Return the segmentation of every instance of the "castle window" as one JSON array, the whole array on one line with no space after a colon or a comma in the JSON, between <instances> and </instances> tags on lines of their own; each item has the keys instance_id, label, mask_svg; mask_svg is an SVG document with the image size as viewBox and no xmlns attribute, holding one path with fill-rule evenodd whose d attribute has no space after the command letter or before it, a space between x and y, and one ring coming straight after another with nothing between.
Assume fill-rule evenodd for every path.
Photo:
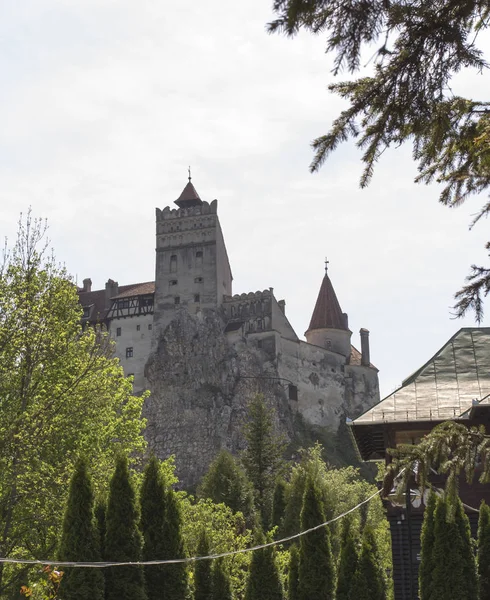
<instances>
[{"instance_id":1,"label":"castle window","mask_svg":"<svg viewBox=\"0 0 490 600\"><path fill-rule=\"evenodd\" d=\"M136 330L139 331L140 331L141 326L139 324L136 326Z\"/></svg>"},{"instance_id":2,"label":"castle window","mask_svg":"<svg viewBox=\"0 0 490 600\"><path fill-rule=\"evenodd\" d=\"M169 286L176 286L178 284L178 280L177 280L173 279L175 280L170 280L169 282Z\"/></svg>"},{"instance_id":3,"label":"castle window","mask_svg":"<svg viewBox=\"0 0 490 600\"><path fill-rule=\"evenodd\" d=\"M194 294L194 302L199 303L200 301L200 294Z\"/></svg>"},{"instance_id":4,"label":"castle window","mask_svg":"<svg viewBox=\"0 0 490 600\"><path fill-rule=\"evenodd\" d=\"M289 400L298 401L298 391L297 386L293 385L294 384L289 384L288 387L288 392Z\"/></svg>"},{"instance_id":5,"label":"castle window","mask_svg":"<svg viewBox=\"0 0 490 600\"><path fill-rule=\"evenodd\" d=\"M177 271L177 255L172 255L170 258L170 272L172 272L172 273Z\"/></svg>"},{"instance_id":6,"label":"castle window","mask_svg":"<svg viewBox=\"0 0 490 600\"><path fill-rule=\"evenodd\" d=\"M116 330L116 335L117 337L121 336L121 327L118 327Z\"/></svg>"},{"instance_id":7,"label":"castle window","mask_svg":"<svg viewBox=\"0 0 490 600\"><path fill-rule=\"evenodd\" d=\"M121 309L129 308L130 303L129 298L124 298L126 299L121 299L117 301L117 306L120 310Z\"/></svg>"},{"instance_id":8,"label":"castle window","mask_svg":"<svg viewBox=\"0 0 490 600\"><path fill-rule=\"evenodd\" d=\"M263 330L263 320L261 319L260 318L257 322L257 329L259 330Z\"/></svg>"},{"instance_id":9,"label":"castle window","mask_svg":"<svg viewBox=\"0 0 490 600\"><path fill-rule=\"evenodd\" d=\"M83 317L81 318L88 318L90 315L90 308L92 307L88 306L90 307L83 307Z\"/></svg>"},{"instance_id":10,"label":"castle window","mask_svg":"<svg viewBox=\"0 0 490 600\"><path fill-rule=\"evenodd\" d=\"M175 297L174 298L174 304L176 305L180 304L180 298L181 297L177 296Z\"/></svg>"},{"instance_id":11,"label":"castle window","mask_svg":"<svg viewBox=\"0 0 490 600\"><path fill-rule=\"evenodd\" d=\"M201 251L197 251L196 254L196 266L202 265L203 257L203 252Z\"/></svg>"},{"instance_id":12,"label":"castle window","mask_svg":"<svg viewBox=\"0 0 490 600\"><path fill-rule=\"evenodd\" d=\"M126 350L126 358L130 358L133 357L133 347L127 347Z\"/></svg>"},{"instance_id":13,"label":"castle window","mask_svg":"<svg viewBox=\"0 0 490 600\"><path fill-rule=\"evenodd\" d=\"M251 302L250 306L250 310L251 314L256 314L256 307L255 302Z\"/></svg>"},{"instance_id":14,"label":"castle window","mask_svg":"<svg viewBox=\"0 0 490 600\"><path fill-rule=\"evenodd\" d=\"M152 330L152 324L148 324L148 330Z\"/></svg>"},{"instance_id":15,"label":"castle window","mask_svg":"<svg viewBox=\"0 0 490 600\"><path fill-rule=\"evenodd\" d=\"M236 308L237 307L233 306L231 308L231 316L234 317L236 316Z\"/></svg>"},{"instance_id":16,"label":"castle window","mask_svg":"<svg viewBox=\"0 0 490 600\"><path fill-rule=\"evenodd\" d=\"M194 280L195 283L201 283L203 282L203 278L201 277L196 277Z\"/></svg>"}]
</instances>

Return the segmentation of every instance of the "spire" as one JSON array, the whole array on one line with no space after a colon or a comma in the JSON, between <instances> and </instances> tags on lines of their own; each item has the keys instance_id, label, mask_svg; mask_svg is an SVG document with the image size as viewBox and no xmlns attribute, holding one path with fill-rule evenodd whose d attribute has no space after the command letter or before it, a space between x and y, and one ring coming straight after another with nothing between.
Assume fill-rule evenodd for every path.
<instances>
[{"instance_id":1,"label":"spire","mask_svg":"<svg viewBox=\"0 0 490 600\"><path fill-rule=\"evenodd\" d=\"M347 321L347 316L343 314L332 284L327 272L329 260L325 260L325 273L309 326L307 331L322 329L333 329L348 330Z\"/></svg>"},{"instance_id":2,"label":"spire","mask_svg":"<svg viewBox=\"0 0 490 600\"><path fill-rule=\"evenodd\" d=\"M199 196L194 186L191 181L192 180L190 166L188 168L188 182L184 188L178 199L174 202L181 208L188 208L194 206L198 206L202 204L202 201Z\"/></svg>"}]
</instances>

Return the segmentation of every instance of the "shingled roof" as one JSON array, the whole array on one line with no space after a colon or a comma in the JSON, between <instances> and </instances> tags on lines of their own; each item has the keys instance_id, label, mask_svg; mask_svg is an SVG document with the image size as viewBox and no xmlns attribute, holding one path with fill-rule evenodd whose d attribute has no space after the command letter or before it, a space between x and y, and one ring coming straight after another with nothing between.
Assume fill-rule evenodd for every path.
<instances>
[{"instance_id":1,"label":"shingled roof","mask_svg":"<svg viewBox=\"0 0 490 600\"><path fill-rule=\"evenodd\" d=\"M189 180L178 199L174 202L181 208L187 208L192 206L201 205L202 201L199 196L189 176Z\"/></svg>"},{"instance_id":2,"label":"shingled roof","mask_svg":"<svg viewBox=\"0 0 490 600\"><path fill-rule=\"evenodd\" d=\"M347 330L346 318L343 313L330 279L327 273L325 273L309 326L307 332L316 329L336 329Z\"/></svg>"}]
</instances>

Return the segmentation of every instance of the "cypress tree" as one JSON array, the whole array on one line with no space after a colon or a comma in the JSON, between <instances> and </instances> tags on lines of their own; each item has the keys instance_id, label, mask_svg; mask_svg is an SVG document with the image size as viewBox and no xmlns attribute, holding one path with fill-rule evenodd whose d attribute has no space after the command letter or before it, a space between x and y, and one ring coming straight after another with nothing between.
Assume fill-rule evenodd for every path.
<instances>
[{"instance_id":1,"label":"cypress tree","mask_svg":"<svg viewBox=\"0 0 490 600\"><path fill-rule=\"evenodd\" d=\"M67 505L65 510L59 552L59 561L72 561L95 562L100 561L100 551L98 535L94 514L94 500L91 480L85 459L80 459L77 463L71 480ZM67 600L104 600L104 579L101 569L93 568L66 568L60 588L63 598Z\"/></svg>"},{"instance_id":2,"label":"cypress tree","mask_svg":"<svg viewBox=\"0 0 490 600\"><path fill-rule=\"evenodd\" d=\"M463 572L464 590L464 596L461 598L473 599L477 598L478 589L476 569L476 564L471 537L471 530L468 517L465 513L462 503L458 498L455 515L455 521L458 529L461 548L461 559Z\"/></svg>"},{"instance_id":3,"label":"cypress tree","mask_svg":"<svg viewBox=\"0 0 490 600\"><path fill-rule=\"evenodd\" d=\"M370 526L366 525L363 532L362 539L362 544L351 592L350 598L357 600L385 600L386 596L385 587L378 556L375 540L374 532Z\"/></svg>"},{"instance_id":4,"label":"cypress tree","mask_svg":"<svg viewBox=\"0 0 490 600\"><path fill-rule=\"evenodd\" d=\"M140 523L143 540L142 559L146 561L162 559L165 555L165 502L166 494L163 476L158 459L153 455L146 466L140 493L141 517ZM166 570L166 565L149 565L144 568L147 597L153 599L163 598L163 590L165 582Z\"/></svg>"},{"instance_id":5,"label":"cypress tree","mask_svg":"<svg viewBox=\"0 0 490 600\"><path fill-rule=\"evenodd\" d=\"M286 506L286 482L282 478L278 478L275 485L273 498L272 511L271 525L279 527L284 517Z\"/></svg>"},{"instance_id":6,"label":"cypress tree","mask_svg":"<svg viewBox=\"0 0 490 600\"><path fill-rule=\"evenodd\" d=\"M106 519L106 527L105 546L106 560L113 562L141 561L141 537L137 526L138 520L134 490L131 484L127 460L124 456L120 456L116 461L115 471L111 479ZM106 596L108 600L146 600L143 570L140 566L118 566L107 568L106 573Z\"/></svg>"},{"instance_id":7,"label":"cypress tree","mask_svg":"<svg viewBox=\"0 0 490 600\"><path fill-rule=\"evenodd\" d=\"M288 600L299 600L299 554L297 544L291 545L290 552L289 570L288 577Z\"/></svg>"},{"instance_id":8,"label":"cypress tree","mask_svg":"<svg viewBox=\"0 0 490 600\"><path fill-rule=\"evenodd\" d=\"M273 546L253 551L248 577L245 596L245 600L284 600L283 591L277 567L275 561L275 554Z\"/></svg>"},{"instance_id":9,"label":"cypress tree","mask_svg":"<svg viewBox=\"0 0 490 600\"><path fill-rule=\"evenodd\" d=\"M231 600L233 599L229 575L228 575L223 558L219 558L214 561L212 572L212 600Z\"/></svg>"},{"instance_id":10,"label":"cypress tree","mask_svg":"<svg viewBox=\"0 0 490 600\"><path fill-rule=\"evenodd\" d=\"M102 560L105 560L105 545L106 517L107 503L103 498L99 498L96 503L95 510L95 519L97 528L99 544L100 548L100 556ZM104 581L104 598L107 600L106 572L106 569L101 569Z\"/></svg>"},{"instance_id":11,"label":"cypress tree","mask_svg":"<svg viewBox=\"0 0 490 600\"><path fill-rule=\"evenodd\" d=\"M353 585L353 576L357 570L358 560L357 543L353 531L352 521L349 517L345 517L342 524L341 545L341 550L338 568L338 573L336 593L336 600L355 600L352 589Z\"/></svg>"},{"instance_id":12,"label":"cypress tree","mask_svg":"<svg viewBox=\"0 0 490 600\"><path fill-rule=\"evenodd\" d=\"M299 557L299 600L311 600L316 597L325 600L331 600L334 596L334 566L331 549L329 528L323 527L301 537ZM306 485L301 515L301 530L305 531L324 522L325 518L320 498L312 479L309 476Z\"/></svg>"},{"instance_id":13,"label":"cypress tree","mask_svg":"<svg viewBox=\"0 0 490 600\"><path fill-rule=\"evenodd\" d=\"M176 494L171 488L166 492L165 529L164 540L165 546L163 558L172 559L185 558L184 545L181 530L181 517ZM185 563L165 564L165 577L162 589L160 593L162 598L166 600L183 600L186 596L188 584L186 567Z\"/></svg>"},{"instance_id":14,"label":"cypress tree","mask_svg":"<svg viewBox=\"0 0 490 600\"><path fill-rule=\"evenodd\" d=\"M479 523L478 526L478 578L479 600L490 600L490 508L483 500L480 507Z\"/></svg>"},{"instance_id":15,"label":"cypress tree","mask_svg":"<svg viewBox=\"0 0 490 600\"><path fill-rule=\"evenodd\" d=\"M435 522L434 519L434 513L436 505L436 495L431 493L425 508L424 517L421 533L421 560L419 568L419 592L420 600L429 600L431 599L434 564L433 551L435 538L434 533Z\"/></svg>"},{"instance_id":16,"label":"cypress tree","mask_svg":"<svg viewBox=\"0 0 490 600\"><path fill-rule=\"evenodd\" d=\"M195 562L195 570L194 577L195 587L194 600L212 600L212 568L210 560L203 560ZM209 541L205 529L202 529L198 545L197 552L198 556L209 556Z\"/></svg>"}]
</instances>

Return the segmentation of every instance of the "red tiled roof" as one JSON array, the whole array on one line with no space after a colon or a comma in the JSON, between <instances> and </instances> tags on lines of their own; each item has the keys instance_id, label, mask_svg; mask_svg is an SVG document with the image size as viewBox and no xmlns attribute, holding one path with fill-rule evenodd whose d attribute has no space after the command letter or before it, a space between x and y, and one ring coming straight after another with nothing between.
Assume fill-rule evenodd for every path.
<instances>
[{"instance_id":1,"label":"red tiled roof","mask_svg":"<svg viewBox=\"0 0 490 600\"><path fill-rule=\"evenodd\" d=\"M91 307L90 314L84 321L97 322L102 322L106 319L108 311L110 308L110 302L106 305L106 289L84 292L79 289L78 292L79 302L82 307ZM143 283L138 283L121 286L118 289L118 295L114 298L119 298L143 295L154 293L155 289L155 282L145 282ZM112 296L109 300L113 300Z\"/></svg>"},{"instance_id":2,"label":"red tiled roof","mask_svg":"<svg viewBox=\"0 0 490 600\"><path fill-rule=\"evenodd\" d=\"M137 296L151 294L155 292L155 282L152 281L138 284L134 284L129 286L123 286L125 289L112 299L126 298L125 297Z\"/></svg>"},{"instance_id":3,"label":"red tiled roof","mask_svg":"<svg viewBox=\"0 0 490 600\"><path fill-rule=\"evenodd\" d=\"M309 326L307 331L327 328L347 330L346 323L338 300L329 277L325 273L313 313Z\"/></svg>"}]
</instances>

